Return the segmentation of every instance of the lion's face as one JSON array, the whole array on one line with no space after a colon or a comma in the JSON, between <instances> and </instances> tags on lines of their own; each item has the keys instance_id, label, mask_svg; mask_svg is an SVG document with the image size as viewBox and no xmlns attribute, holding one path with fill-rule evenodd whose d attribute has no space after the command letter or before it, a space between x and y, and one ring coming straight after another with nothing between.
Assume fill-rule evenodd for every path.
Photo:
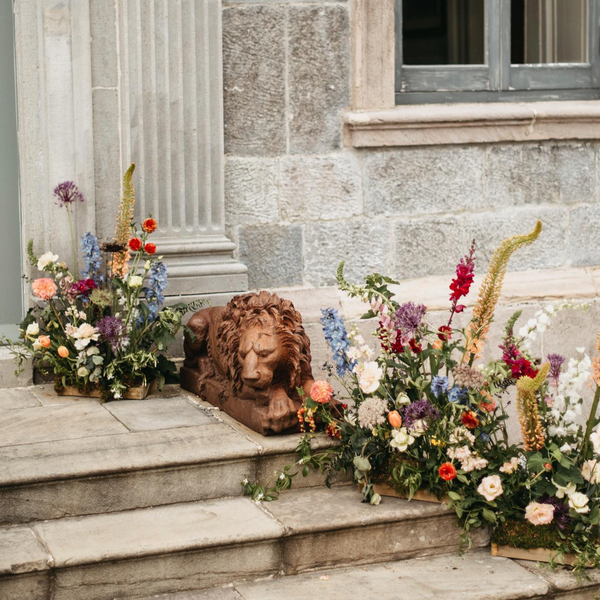
<instances>
[{"instance_id":1,"label":"lion's face","mask_svg":"<svg viewBox=\"0 0 600 600\"><path fill-rule=\"evenodd\" d=\"M238 351L238 358L241 369L240 376L243 384L250 388L263 390L269 387L273 380L274 374L283 361L283 350L276 331L275 321L271 318L270 323L254 324L245 329L240 336Z\"/></svg>"}]
</instances>

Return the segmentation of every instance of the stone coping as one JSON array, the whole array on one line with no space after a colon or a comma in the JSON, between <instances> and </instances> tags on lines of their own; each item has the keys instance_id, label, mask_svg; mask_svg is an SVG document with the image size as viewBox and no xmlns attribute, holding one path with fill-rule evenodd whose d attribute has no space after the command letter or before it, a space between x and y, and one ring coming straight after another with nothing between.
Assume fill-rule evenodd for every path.
<instances>
[{"instance_id":1,"label":"stone coping","mask_svg":"<svg viewBox=\"0 0 600 600\"><path fill-rule=\"evenodd\" d=\"M457 103L397 106L389 109L347 111L343 116L345 145L355 147L381 147L484 143L511 141L538 141L554 139L600 139L600 101L553 101L547 102Z\"/></svg>"}]
</instances>

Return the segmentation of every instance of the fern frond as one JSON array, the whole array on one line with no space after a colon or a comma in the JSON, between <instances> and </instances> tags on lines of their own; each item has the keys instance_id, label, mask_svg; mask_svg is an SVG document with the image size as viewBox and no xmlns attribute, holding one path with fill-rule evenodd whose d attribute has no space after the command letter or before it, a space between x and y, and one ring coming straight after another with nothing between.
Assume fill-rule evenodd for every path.
<instances>
[{"instance_id":1,"label":"fern frond","mask_svg":"<svg viewBox=\"0 0 600 600\"><path fill-rule=\"evenodd\" d=\"M545 381L549 372L550 363L546 363L541 368L535 378L524 376L519 379L517 383L517 407L521 428L524 448L526 451L539 450L544 446L545 440L545 435L541 424L536 396L536 392L541 388Z\"/></svg>"},{"instance_id":2,"label":"fern frond","mask_svg":"<svg viewBox=\"0 0 600 600\"><path fill-rule=\"evenodd\" d=\"M114 254L112 265L113 276L123 277L128 272L128 263L130 259L130 252L127 245L130 237L131 225L134 217L135 201L135 192L133 182L133 173L135 169L135 163L132 163L124 175L123 180L123 189L122 196L117 217L114 237L117 242L125 247L125 250Z\"/></svg>"}]
</instances>

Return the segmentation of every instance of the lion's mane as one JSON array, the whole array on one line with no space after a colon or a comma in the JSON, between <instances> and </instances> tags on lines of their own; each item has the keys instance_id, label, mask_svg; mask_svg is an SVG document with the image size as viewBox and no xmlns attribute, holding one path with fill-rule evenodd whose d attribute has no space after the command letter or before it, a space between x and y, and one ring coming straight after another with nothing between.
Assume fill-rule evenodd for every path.
<instances>
[{"instance_id":1,"label":"lion's mane","mask_svg":"<svg viewBox=\"0 0 600 600\"><path fill-rule=\"evenodd\" d=\"M296 393L296 388L301 387L303 382L311 378L310 357L310 343L302 325L302 318L291 302L265 291L258 294L247 294L234 297L227 306L218 329L218 348L222 364L226 369L236 391L240 390L242 385L241 374L242 370L238 352L242 332L248 328L257 324L268 326L271 321L275 323L276 332L283 347L283 360L274 374L274 381L283 385L288 395Z\"/></svg>"}]
</instances>

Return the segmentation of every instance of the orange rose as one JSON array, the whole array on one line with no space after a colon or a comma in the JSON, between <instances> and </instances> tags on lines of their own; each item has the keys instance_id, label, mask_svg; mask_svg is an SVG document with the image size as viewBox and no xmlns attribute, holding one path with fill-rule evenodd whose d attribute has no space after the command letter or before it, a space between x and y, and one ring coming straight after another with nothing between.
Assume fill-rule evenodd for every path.
<instances>
[{"instance_id":1,"label":"orange rose","mask_svg":"<svg viewBox=\"0 0 600 600\"><path fill-rule=\"evenodd\" d=\"M153 243L146 243L144 247L144 251L149 254L155 254L156 252L156 245Z\"/></svg>"},{"instance_id":2,"label":"orange rose","mask_svg":"<svg viewBox=\"0 0 600 600\"><path fill-rule=\"evenodd\" d=\"M390 424L393 428L400 428L402 425L402 419L398 411L393 410L395 411L390 411L388 414L388 420Z\"/></svg>"},{"instance_id":3,"label":"orange rose","mask_svg":"<svg viewBox=\"0 0 600 600\"><path fill-rule=\"evenodd\" d=\"M49 337L45 335L41 335L38 339L39 344L44 348L49 348L51 344L51 341Z\"/></svg>"},{"instance_id":4,"label":"orange rose","mask_svg":"<svg viewBox=\"0 0 600 600\"><path fill-rule=\"evenodd\" d=\"M143 221L142 226L143 230L147 233L153 233L157 228L157 221L152 218L148 218Z\"/></svg>"},{"instance_id":5,"label":"orange rose","mask_svg":"<svg viewBox=\"0 0 600 600\"><path fill-rule=\"evenodd\" d=\"M63 358L67 358L69 355L69 350L64 346L60 346L57 348L57 352L59 356Z\"/></svg>"}]
</instances>

